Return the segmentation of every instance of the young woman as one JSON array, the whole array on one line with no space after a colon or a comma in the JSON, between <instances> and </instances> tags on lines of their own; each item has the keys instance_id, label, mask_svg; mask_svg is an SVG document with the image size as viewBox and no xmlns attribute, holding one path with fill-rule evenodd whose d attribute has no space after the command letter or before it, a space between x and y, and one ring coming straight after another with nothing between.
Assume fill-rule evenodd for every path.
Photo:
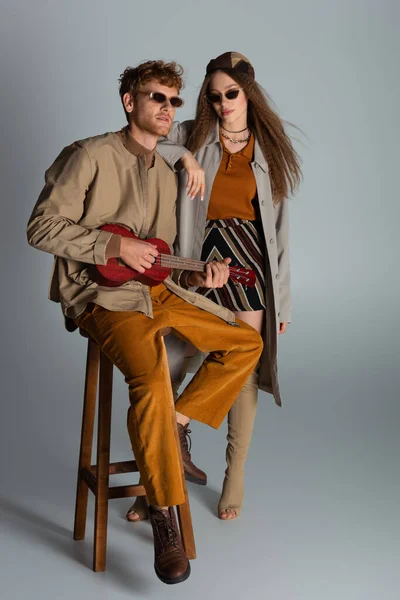
<instances>
[{"instance_id":1,"label":"young woman","mask_svg":"<svg viewBox=\"0 0 400 600\"><path fill-rule=\"evenodd\" d=\"M197 288L197 277L183 272L179 284L189 287L233 311L237 317L251 325L264 335L264 351L259 364L244 386L229 413L226 457L227 467L218 509L219 518L226 520L237 518L241 510L244 488L244 470L256 413L258 389L272 393L277 404L281 404L277 375L277 335L285 332L290 316L290 294L288 240L288 198L296 189L301 179L300 160L284 128L283 122L271 107L268 97L255 80L254 68L246 57L236 52L226 52L209 62L197 104L195 120L174 124L168 137L156 150L172 165L181 160L183 167L179 174L178 231L176 254L204 261L220 260L225 257L232 257L232 264L252 268L256 274L256 284L253 288L231 280L221 289ZM139 519L133 508L127 513L130 520ZM199 191L204 201L193 200ZM178 387L180 381L174 381L174 388Z\"/></svg>"}]
</instances>

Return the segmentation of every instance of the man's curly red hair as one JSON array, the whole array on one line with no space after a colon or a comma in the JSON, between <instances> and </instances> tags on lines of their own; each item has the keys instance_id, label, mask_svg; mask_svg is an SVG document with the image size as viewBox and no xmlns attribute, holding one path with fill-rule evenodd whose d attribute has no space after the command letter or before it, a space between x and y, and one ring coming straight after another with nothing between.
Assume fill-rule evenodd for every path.
<instances>
[{"instance_id":1,"label":"man's curly red hair","mask_svg":"<svg viewBox=\"0 0 400 600\"><path fill-rule=\"evenodd\" d=\"M156 61L146 61L135 67L127 67L120 76L119 81L119 93L122 101L123 96L128 92L133 98L143 85L152 80L158 81L159 83L168 87L175 87L179 93L182 89L184 85L182 77L183 73L183 68L175 62L166 62L158 60ZM129 121L128 115L125 110L128 121Z\"/></svg>"}]
</instances>

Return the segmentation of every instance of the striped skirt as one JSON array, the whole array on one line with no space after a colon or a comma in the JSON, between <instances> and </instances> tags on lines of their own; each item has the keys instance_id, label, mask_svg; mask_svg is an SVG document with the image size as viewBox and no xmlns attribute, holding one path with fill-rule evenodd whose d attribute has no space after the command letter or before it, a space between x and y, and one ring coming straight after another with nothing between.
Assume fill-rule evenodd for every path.
<instances>
[{"instance_id":1,"label":"striped skirt","mask_svg":"<svg viewBox=\"0 0 400 600\"><path fill-rule=\"evenodd\" d=\"M254 269L256 276L255 288L251 288L229 279L227 284L222 288L211 289L207 288L198 288L196 292L233 311L253 311L265 309L265 245L263 235L257 226L257 222L235 218L219 220L207 220L202 250L201 260L208 262L229 257L233 260L230 265Z\"/></svg>"}]
</instances>

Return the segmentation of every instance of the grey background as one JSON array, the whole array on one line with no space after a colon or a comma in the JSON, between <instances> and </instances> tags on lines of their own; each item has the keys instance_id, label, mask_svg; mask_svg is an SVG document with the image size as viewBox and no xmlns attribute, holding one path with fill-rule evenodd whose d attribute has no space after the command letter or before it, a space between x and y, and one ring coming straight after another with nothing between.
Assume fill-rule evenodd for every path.
<instances>
[{"instance_id":1,"label":"grey background","mask_svg":"<svg viewBox=\"0 0 400 600\"><path fill-rule=\"evenodd\" d=\"M394 0L312 0L188 2L77 0L2 0L0 4L2 265L1 392L1 515L0 578L3 597L10 600L76 598L177 598L305 600L396 600L399 596L398 558L399 554L398 401L399 381L398 260L399 4ZM189 581L171 588L160 583L153 574L151 534L148 523L131 526L122 519L129 500L111 503L107 573L91 573L91 521L86 542L74 543L71 538L84 367L85 341L64 331L59 307L46 299L52 257L27 247L25 225L43 184L43 173L62 148L74 140L119 128L125 122L117 91L117 78L124 67L148 58L178 59L185 67L187 82L182 118L193 116L195 98L208 60L226 50L240 50L253 61L258 79L272 96L282 117L296 124L307 136L296 133L298 149L304 160L304 184L291 205L291 238L294 312L291 326L280 342L280 369L284 407L280 410L262 393L247 473L246 501L241 518L225 524L214 517L224 469L225 425L217 432L194 423L194 458L210 475L207 489L189 486L198 552ZM115 390L112 458L129 457L129 443L125 428L127 394L121 377L117 376Z\"/></svg>"}]
</instances>

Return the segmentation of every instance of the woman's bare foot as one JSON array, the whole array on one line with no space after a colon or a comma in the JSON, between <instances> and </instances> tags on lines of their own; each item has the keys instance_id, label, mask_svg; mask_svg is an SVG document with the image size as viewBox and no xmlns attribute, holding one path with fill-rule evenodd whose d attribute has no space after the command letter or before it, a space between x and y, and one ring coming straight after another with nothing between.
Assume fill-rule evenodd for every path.
<instances>
[{"instance_id":1,"label":"woman's bare foot","mask_svg":"<svg viewBox=\"0 0 400 600\"><path fill-rule=\"evenodd\" d=\"M140 515L134 510L130 509L126 514L126 519L131 522L133 522L140 521L141 519Z\"/></svg>"},{"instance_id":2,"label":"woman's bare foot","mask_svg":"<svg viewBox=\"0 0 400 600\"><path fill-rule=\"evenodd\" d=\"M229 508L227 509L223 509L219 511L219 518L222 520L232 520L238 517L238 513L239 512L234 509Z\"/></svg>"},{"instance_id":3,"label":"woman's bare foot","mask_svg":"<svg viewBox=\"0 0 400 600\"><path fill-rule=\"evenodd\" d=\"M147 502L145 496L137 497L134 503L128 510L126 514L126 519L131 522L136 522L146 520L149 518Z\"/></svg>"}]
</instances>

